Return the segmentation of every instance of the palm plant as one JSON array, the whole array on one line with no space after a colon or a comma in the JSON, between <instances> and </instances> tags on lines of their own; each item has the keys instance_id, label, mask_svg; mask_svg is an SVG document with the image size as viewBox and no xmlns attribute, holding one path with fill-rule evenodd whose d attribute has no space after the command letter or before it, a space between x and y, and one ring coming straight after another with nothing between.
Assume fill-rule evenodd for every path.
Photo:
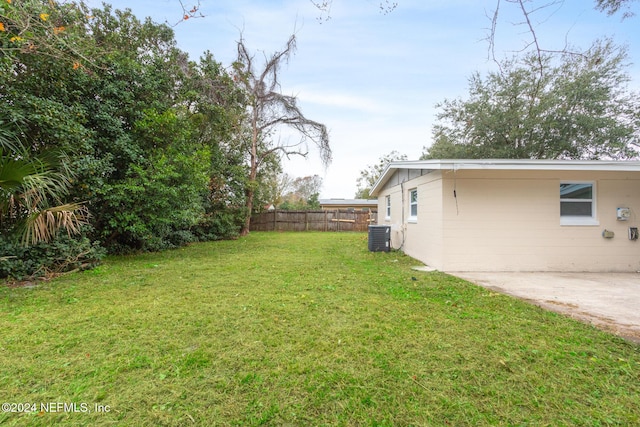
<instances>
[{"instance_id":1,"label":"palm plant","mask_svg":"<svg viewBox=\"0 0 640 427\"><path fill-rule=\"evenodd\" d=\"M66 163L61 161L61 157L51 154L47 156L33 156L21 145L19 139L7 128L0 125L0 225L3 234L14 234L25 245L52 240L59 231L65 229L69 235L80 233L81 226L87 223L88 213L86 207L78 203L62 203L62 198L67 194L70 183L71 171L60 167Z\"/></svg>"}]
</instances>

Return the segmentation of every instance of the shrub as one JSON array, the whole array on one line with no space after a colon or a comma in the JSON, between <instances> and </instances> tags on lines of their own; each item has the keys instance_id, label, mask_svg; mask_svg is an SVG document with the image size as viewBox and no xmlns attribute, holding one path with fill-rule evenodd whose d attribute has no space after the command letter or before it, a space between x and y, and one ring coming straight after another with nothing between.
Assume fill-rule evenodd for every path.
<instances>
[{"instance_id":1,"label":"shrub","mask_svg":"<svg viewBox=\"0 0 640 427\"><path fill-rule=\"evenodd\" d=\"M196 225L191 229L195 237L200 241L206 241L230 239L234 239L238 237L242 224L244 218L241 210L235 210L229 209L229 210L205 214Z\"/></svg>"},{"instance_id":2,"label":"shrub","mask_svg":"<svg viewBox=\"0 0 640 427\"><path fill-rule=\"evenodd\" d=\"M167 240L174 246L177 247L184 246L191 243L198 241L197 237L191 232L187 230L179 230L171 233L167 236Z\"/></svg>"},{"instance_id":3,"label":"shrub","mask_svg":"<svg viewBox=\"0 0 640 427\"><path fill-rule=\"evenodd\" d=\"M8 240L4 237L0 237L0 277L21 280L30 278L41 277L54 273L60 273L75 270L84 270L92 268L99 264L106 251L96 242L92 242L86 237L70 237L66 235L61 235L53 241L48 243L42 242L34 245L24 246L12 240Z\"/></svg>"}]
</instances>

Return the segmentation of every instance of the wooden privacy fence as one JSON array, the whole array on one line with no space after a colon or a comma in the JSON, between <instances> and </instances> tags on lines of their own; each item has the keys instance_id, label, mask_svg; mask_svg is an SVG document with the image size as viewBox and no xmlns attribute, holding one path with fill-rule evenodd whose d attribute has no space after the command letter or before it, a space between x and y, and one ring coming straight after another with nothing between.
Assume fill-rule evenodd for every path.
<instances>
[{"instance_id":1,"label":"wooden privacy fence","mask_svg":"<svg viewBox=\"0 0 640 427\"><path fill-rule=\"evenodd\" d=\"M364 211L342 210L310 211L284 211L275 210L252 215L250 229L252 231L367 231L370 224L376 224L377 216L376 211L368 212Z\"/></svg>"}]
</instances>

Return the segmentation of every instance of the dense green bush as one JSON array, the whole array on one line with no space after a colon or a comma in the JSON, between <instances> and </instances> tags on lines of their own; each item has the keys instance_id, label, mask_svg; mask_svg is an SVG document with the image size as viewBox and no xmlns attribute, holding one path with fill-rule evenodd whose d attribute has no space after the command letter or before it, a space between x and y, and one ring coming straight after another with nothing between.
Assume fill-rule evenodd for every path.
<instances>
[{"instance_id":1,"label":"dense green bush","mask_svg":"<svg viewBox=\"0 0 640 427\"><path fill-rule=\"evenodd\" d=\"M178 230L171 233L167 236L167 241L172 245L176 247L182 246L198 241L197 237L191 232L187 230Z\"/></svg>"},{"instance_id":2,"label":"dense green bush","mask_svg":"<svg viewBox=\"0 0 640 427\"><path fill-rule=\"evenodd\" d=\"M78 269L83 270L92 268L98 264L105 255L105 250L96 242L92 242L86 237L70 237L65 234L62 234L53 241L48 243L43 242L29 246L24 246L17 242L0 237L0 277L20 280L29 278L42 277L52 273L60 273Z\"/></svg>"},{"instance_id":3,"label":"dense green bush","mask_svg":"<svg viewBox=\"0 0 640 427\"><path fill-rule=\"evenodd\" d=\"M191 173L198 168L177 164L176 156L170 161L164 157L153 163L148 164L145 168L135 165L131 167L130 176L117 182L106 184L95 192L99 198L92 204L94 217L100 218L96 222L99 233L98 238L104 242L110 253L121 253L141 251L158 251L174 247L172 234L178 231L188 231L202 214L203 210L198 188L206 186L206 175Z\"/></svg>"},{"instance_id":4,"label":"dense green bush","mask_svg":"<svg viewBox=\"0 0 640 427\"><path fill-rule=\"evenodd\" d=\"M42 158L43 153L60 152L65 154L66 184L56 203L74 205L80 203L92 228L89 239L99 240L108 253L119 254L170 249L200 240L215 240L236 237L242 224L237 218L245 201L248 173L244 129L246 98L232 75L208 52L196 63L177 47L170 26L136 18L130 11L118 11L107 5L89 11L83 2L4 2L0 1L0 12L6 31L0 33L0 112L5 112L7 123L21 122L18 133L33 158ZM25 277L40 271L55 269L44 248L64 260L74 252L63 248L51 249L58 244L22 248L5 243L1 276ZM38 46L38 49L3 48L2 41L17 36L25 46ZM5 159L12 162L25 156L5 151ZM0 220L0 233L8 239L10 228ZM32 18L47 15L50 19L39 19L37 28L31 28ZM268 167L276 168L280 165L274 158Z\"/></svg>"},{"instance_id":5,"label":"dense green bush","mask_svg":"<svg viewBox=\"0 0 640 427\"><path fill-rule=\"evenodd\" d=\"M228 208L227 210L206 214L200 220L191 230L194 236L200 241L207 241L229 239L233 239L238 237L244 217L242 209L233 210Z\"/></svg>"}]
</instances>

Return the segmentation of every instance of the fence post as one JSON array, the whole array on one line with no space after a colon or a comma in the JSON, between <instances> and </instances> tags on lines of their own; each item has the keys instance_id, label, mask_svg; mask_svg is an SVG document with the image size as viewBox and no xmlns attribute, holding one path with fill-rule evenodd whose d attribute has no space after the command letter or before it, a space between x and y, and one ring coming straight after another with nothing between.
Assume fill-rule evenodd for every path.
<instances>
[{"instance_id":1,"label":"fence post","mask_svg":"<svg viewBox=\"0 0 640 427\"><path fill-rule=\"evenodd\" d=\"M276 231L277 215L277 209L274 209L273 214L273 226L272 231Z\"/></svg>"}]
</instances>

